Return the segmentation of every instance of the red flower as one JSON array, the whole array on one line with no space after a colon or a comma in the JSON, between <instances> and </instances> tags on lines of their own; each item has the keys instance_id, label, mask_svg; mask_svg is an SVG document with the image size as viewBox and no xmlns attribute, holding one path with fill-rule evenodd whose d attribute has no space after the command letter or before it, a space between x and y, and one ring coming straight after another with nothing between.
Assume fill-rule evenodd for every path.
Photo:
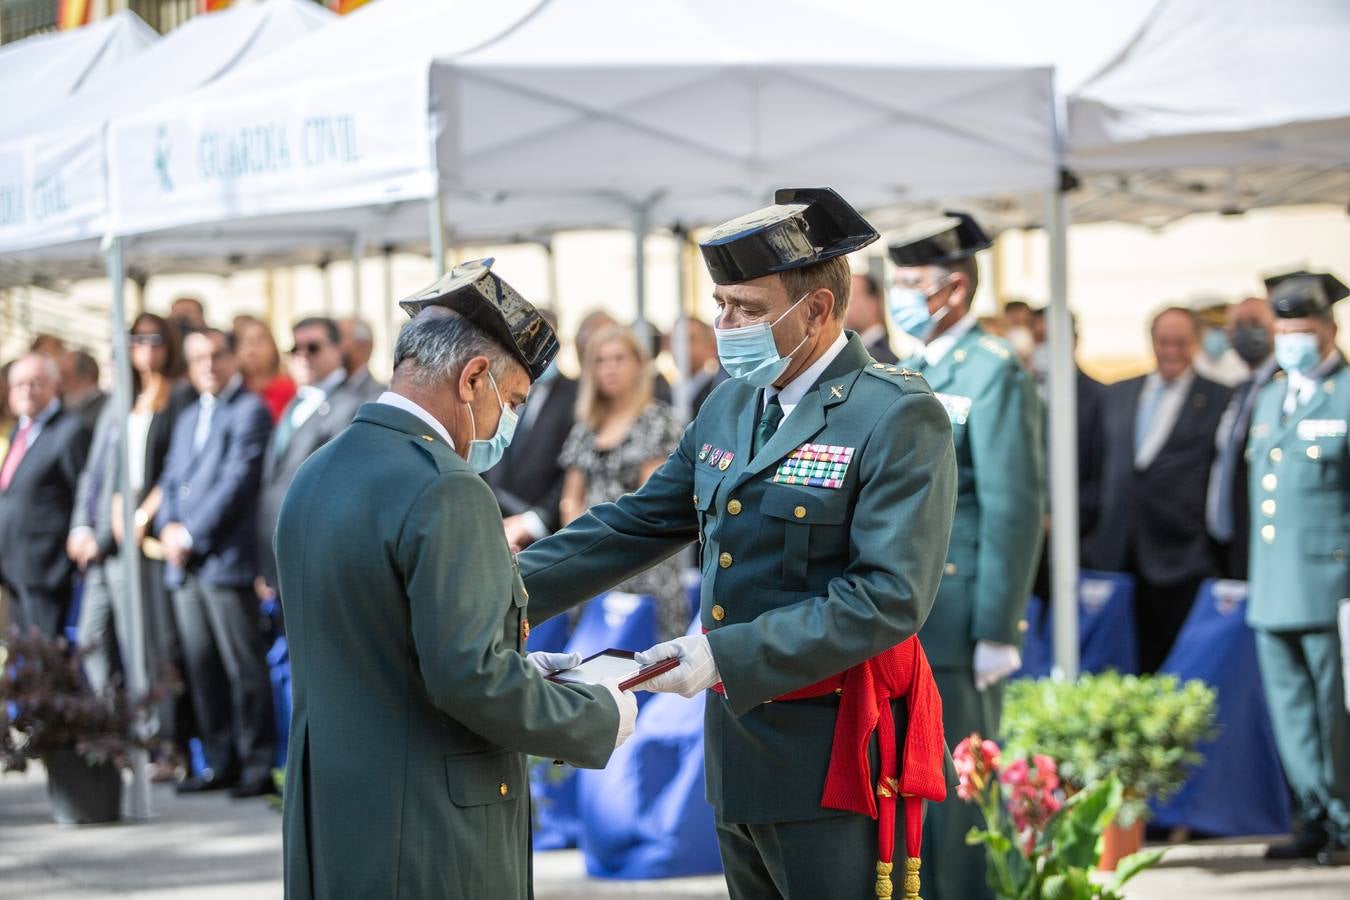
<instances>
[{"instance_id":1,"label":"red flower","mask_svg":"<svg viewBox=\"0 0 1350 900\"><path fill-rule=\"evenodd\" d=\"M974 733L962 740L953 751L953 760L959 779L958 796L965 801L976 799L997 776L1000 763L1000 750L995 742L982 739L978 733Z\"/></svg>"}]
</instances>

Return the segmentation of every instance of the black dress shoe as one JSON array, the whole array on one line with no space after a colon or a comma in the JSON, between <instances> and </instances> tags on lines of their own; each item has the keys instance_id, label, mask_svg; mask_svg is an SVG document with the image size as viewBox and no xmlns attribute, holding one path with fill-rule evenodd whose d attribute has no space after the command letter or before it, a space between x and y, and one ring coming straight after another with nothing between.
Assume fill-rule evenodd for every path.
<instances>
[{"instance_id":1,"label":"black dress shoe","mask_svg":"<svg viewBox=\"0 0 1350 900\"><path fill-rule=\"evenodd\" d=\"M1325 833L1322 829L1309 827L1295 834L1292 840L1286 843L1269 845L1265 853L1265 859L1275 861L1288 861L1304 859L1315 859L1328 842Z\"/></svg>"},{"instance_id":2,"label":"black dress shoe","mask_svg":"<svg viewBox=\"0 0 1350 900\"><path fill-rule=\"evenodd\" d=\"M235 799L244 799L268 795L277 793L276 785L270 773L242 779L235 786L230 789L230 796Z\"/></svg>"},{"instance_id":3,"label":"black dress shoe","mask_svg":"<svg viewBox=\"0 0 1350 900\"><path fill-rule=\"evenodd\" d=\"M1317 853L1315 858L1317 863L1324 866L1339 866L1350 865L1350 845L1344 840L1337 838L1330 838Z\"/></svg>"},{"instance_id":4,"label":"black dress shoe","mask_svg":"<svg viewBox=\"0 0 1350 900\"><path fill-rule=\"evenodd\" d=\"M182 794L197 793L224 790L230 788L235 784L234 780L219 777L191 776L179 782L176 788L177 793Z\"/></svg>"}]
</instances>

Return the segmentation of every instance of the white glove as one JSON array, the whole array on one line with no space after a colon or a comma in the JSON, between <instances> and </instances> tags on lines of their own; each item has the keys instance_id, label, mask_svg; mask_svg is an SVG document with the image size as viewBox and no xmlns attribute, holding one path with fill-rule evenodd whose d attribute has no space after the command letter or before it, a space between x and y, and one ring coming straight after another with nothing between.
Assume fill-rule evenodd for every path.
<instances>
[{"instance_id":1,"label":"white glove","mask_svg":"<svg viewBox=\"0 0 1350 900\"><path fill-rule=\"evenodd\" d=\"M642 668L669 658L680 658L680 663L677 667L642 684L641 689L649 691L678 693L687 698L696 696L719 681L720 677L706 635L699 634L683 636L654 646L635 655L635 660Z\"/></svg>"},{"instance_id":2,"label":"white glove","mask_svg":"<svg viewBox=\"0 0 1350 900\"><path fill-rule=\"evenodd\" d=\"M571 653L536 651L527 654L527 658L543 675L550 675L563 670L573 668L580 664L582 660L580 653Z\"/></svg>"},{"instance_id":3,"label":"white glove","mask_svg":"<svg viewBox=\"0 0 1350 900\"><path fill-rule=\"evenodd\" d=\"M973 659L973 667L975 686L981 691L993 686L1021 668L1021 653L1015 645L980 640L976 643Z\"/></svg>"},{"instance_id":4,"label":"white glove","mask_svg":"<svg viewBox=\"0 0 1350 900\"><path fill-rule=\"evenodd\" d=\"M619 712L619 723L614 746L617 750L633 734L638 710L634 694L630 691L621 691L618 686L620 679L616 677L602 681L601 685L609 690L614 699Z\"/></svg>"}]
</instances>

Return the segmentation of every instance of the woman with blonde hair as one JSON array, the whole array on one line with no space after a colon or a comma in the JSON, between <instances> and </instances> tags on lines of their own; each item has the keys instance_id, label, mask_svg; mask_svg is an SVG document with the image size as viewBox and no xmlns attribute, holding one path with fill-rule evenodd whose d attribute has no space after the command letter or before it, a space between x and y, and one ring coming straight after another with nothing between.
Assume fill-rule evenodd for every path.
<instances>
[{"instance_id":1,"label":"woman with blonde hair","mask_svg":"<svg viewBox=\"0 0 1350 900\"><path fill-rule=\"evenodd\" d=\"M593 505L612 501L641 487L677 446L682 430L674 410L653 398L654 377L650 359L640 341L630 329L612 326L592 335L586 345L578 397L577 421L562 450L559 462L566 471L560 510L564 526ZM652 597L656 603L658 642L685 634L692 611L681 587L678 557L673 557L621 584L616 591Z\"/></svg>"}]
</instances>

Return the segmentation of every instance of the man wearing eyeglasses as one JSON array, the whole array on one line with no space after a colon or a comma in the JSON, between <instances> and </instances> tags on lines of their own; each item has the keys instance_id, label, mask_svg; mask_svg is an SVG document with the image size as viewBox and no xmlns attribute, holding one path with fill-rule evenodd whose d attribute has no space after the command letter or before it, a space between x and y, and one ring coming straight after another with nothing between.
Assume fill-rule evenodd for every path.
<instances>
[{"instance_id":1,"label":"man wearing eyeglasses","mask_svg":"<svg viewBox=\"0 0 1350 900\"><path fill-rule=\"evenodd\" d=\"M258 525L259 556L262 577L270 590L276 590L277 573L272 541L283 498L300 465L315 451L341 432L353 419L363 399L362 393L350 384L342 360L340 328L332 318L312 317L300 320L293 328L294 345L289 354L289 372L299 390L283 412L274 430L265 455Z\"/></svg>"}]
</instances>

